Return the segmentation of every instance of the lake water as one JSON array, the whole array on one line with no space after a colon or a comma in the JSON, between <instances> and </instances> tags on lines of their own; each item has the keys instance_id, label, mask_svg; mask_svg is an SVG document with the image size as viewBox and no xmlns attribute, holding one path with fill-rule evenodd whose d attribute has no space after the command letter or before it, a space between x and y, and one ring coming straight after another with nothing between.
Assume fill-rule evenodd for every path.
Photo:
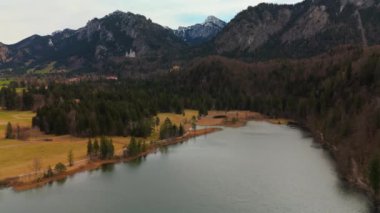
<instances>
[{"instance_id":1,"label":"lake water","mask_svg":"<svg viewBox=\"0 0 380 213\"><path fill-rule=\"evenodd\" d=\"M19 193L6 189L0 191L0 213L127 213L249 213L253 212L264 213L304 212L339 213L350 213L369 212L370 203L365 197L346 188L337 177L333 163L326 152L313 146L311 138L305 137L300 130L285 126L280 126L262 122L250 122L245 128L226 128L222 131L206 136L202 136L179 145L169 147L136 162L108 166L96 171L81 173L67 179L63 182L57 182L43 188Z\"/></svg>"}]
</instances>

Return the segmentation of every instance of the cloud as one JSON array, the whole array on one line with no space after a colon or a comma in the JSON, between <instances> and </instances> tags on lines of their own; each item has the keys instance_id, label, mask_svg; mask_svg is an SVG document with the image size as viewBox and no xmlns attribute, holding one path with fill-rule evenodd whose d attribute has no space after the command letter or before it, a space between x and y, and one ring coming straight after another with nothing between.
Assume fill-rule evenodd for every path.
<instances>
[{"instance_id":1,"label":"cloud","mask_svg":"<svg viewBox=\"0 0 380 213\"><path fill-rule=\"evenodd\" d=\"M1 0L0 5L1 10L0 17L0 24L1 28L0 41L8 44L17 42L33 34L47 35L57 30L68 28L75 29L83 26L91 19L95 17L102 17L116 10L129 11L134 13L141 14L164 26L175 28L179 26L185 26L203 21L209 15L214 15L228 22L234 15L250 6L254 6L261 2L260 0L162 0L158 1L154 0L69 0L62 1L42 0ZM300 0L270 0L274 3L294 3Z\"/></svg>"}]
</instances>

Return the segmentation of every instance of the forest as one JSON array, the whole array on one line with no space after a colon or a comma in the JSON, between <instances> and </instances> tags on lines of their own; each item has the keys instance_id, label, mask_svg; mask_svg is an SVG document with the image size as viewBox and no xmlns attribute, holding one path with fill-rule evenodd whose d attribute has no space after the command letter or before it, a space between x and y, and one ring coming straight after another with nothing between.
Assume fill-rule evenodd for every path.
<instances>
[{"instance_id":1,"label":"forest","mask_svg":"<svg viewBox=\"0 0 380 213\"><path fill-rule=\"evenodd\" d=\"M38 127L45 133L58 135L67 134L85 137L93 137L107 135L146 137L150 135L156 122L155 117L158 112L168 112L183 113L184 109L198 109L200 116L207 114L208 110L248 110L257 111L271 117L285 117L295 120L310 131L315 137L331 150L343 177L354 179L364 176L366 180L371 168L378 168L376 164L380 151L380 106L379 102L380 82L380 56L378 48L373 48L365 52L357 48L348 48L343 51L330 52L310 59L269 61L251 64L221 57L209 57L192 62L185 71L156 75L143 79L124 79L117 81L98 80L75 83L44 81L38 83L25 81L16 82L7 88L2 88L0 93L1 107L10 110L17 109L26 110L35 109L37 113L32 125ZM161 130L161 138L184 133L175 127ZM16 92L17 87L23 87L22 92ZM172 127L170 123L166 122L168 127ZM352 169L359 168L359 172Z\"/></svg>"}]
</instances>

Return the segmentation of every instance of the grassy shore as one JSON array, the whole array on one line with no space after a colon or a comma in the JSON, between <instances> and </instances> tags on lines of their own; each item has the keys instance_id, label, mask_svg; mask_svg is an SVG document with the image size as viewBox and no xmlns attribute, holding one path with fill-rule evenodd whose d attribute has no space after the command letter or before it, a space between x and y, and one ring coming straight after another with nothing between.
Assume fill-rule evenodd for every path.
<instances>
[{"instance_id":1,"label":"grassy shore","mask_svg":"<svg viewBox=\"0 0 380 213\"><path fill-rule=\"evenodd\" d=\"M112 137L114 144L116 158L110 161L101 161L88 163L87 158L87 138L80 138L67 135L61 136L47 135L35 129L31 129L29 138L25 141L0 139L0 176L0 180L5 180L13 186L20 190L33 188L43 185L47 181L58 179L78 172L96 168L106 163L115 163L121 161L123 148L128 145L130 141L130 137ZM199 125L210 126L222 126L237 127L244 126L248 120L264 120L276 124L285 124L289 121L285 119L270 119L258 113L246 111L210 111L208 116L202 117L198 122ZM185 136L166 141L161 141L159 145L156 144L150 147L146 154L150 153L158 146L165 146L181 142L189 138L211 133L218 130L217 128L202 129L195 131L189 131L193 117L198 117L198 112L194 110L186 110L183 114L163 113L157 114L161 124L167 118L177 125L182 124L188 130ZM73 151L75 166L69 168L69 170L63 174L41 182L37 182L30 176L34 171L33 162L40 161L41 171L60 162L67 163L67 155L70 150ZM9 121L13 124L31 128L31 123L34 113L30 112L4 111L0 111L0 137L3 138L5 134L5 126ZM158 137L159 127L157 126L154 132L146 141L158 141ZM14 180L18 181L12 182Z\"/></svg>"},{"instance_id":2,"label":"grassy shore","mask_svg":"<svg viewBox=\"0 0 380 213\"><path fill-rule=\"evenodd\" d=\"M67 163L67 156L69 151L72 149L75 161L79 162L86 160L87 146L88 138L78 138L67 135L63 136L47 135L35 129L30 130L30 136L26 141L16 140L8 140L4 139L6 125L9 121L14 125L31 128L32 118L34 117L34 113L30 112L8 111L0 110L0 181L10 177L15 177L33 172L33 162L37 159L40 163L42 169L46 169L49 166L53 166L60 162ZM185 125L190 126L189 122L193 116L197 116L198 112L194 110L186 110L184 114L163 113L157 114L161 122L168 118L177 125L181 123ZM130 137L112 137L115 147L115 155L121 155L124 146L129 145ZM145 140L149 141L154 141L158 139L158 127L152 136Z\"/></svg>"},{"instance_id":3,"label":"grassy shore","mask_svg":"<svg viewBox=\"0 0 380 213\"><path fill-rule=\"evenodd\" d=\"M209 128L207 129L203 129L192 131L188 131L184 136L165 140L150 145L146 151L139 154L138 155L125 158L121 155L116 155L113 159L92 161L76 164L72 167L71 167L66 171L49 178L45 178L37 180L35 179L11 180L7 184L17 191L23 191L41 187L45 185L54 181L58 181L75 174L81 172L97 169L103 165L108 164L112 164L122 162L128 162L155 152L158 148L172 145L184 142L191 138L212 133L221 130L218 128Z\"/></svg>"}]
</instances>

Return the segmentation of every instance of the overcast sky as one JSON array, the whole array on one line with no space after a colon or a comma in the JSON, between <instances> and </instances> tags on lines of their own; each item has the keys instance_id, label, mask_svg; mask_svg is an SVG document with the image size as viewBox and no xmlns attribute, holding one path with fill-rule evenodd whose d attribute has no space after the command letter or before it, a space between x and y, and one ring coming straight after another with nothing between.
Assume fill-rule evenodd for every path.
<instances>
[{"instance_id":1,"label":"overcast sky","mask_svg":"<svg viewBox=\"0 0 380 213\"><path fill-rule=\"evenodd\" d=\"M0 0L0 42L7 44L11 44L19 41L33 34L47 35L57 30L61 30L67 28L76 29L85 25L87 21L95 17L102 17L116 10L126 11L144 15L159 24L173 28L180 26L186 26L201 22L209 15L214 15L226 21L228 21L236 15L240 11L245 9L249 6L254 6L265 0L64 0L60 1L52 0ZM293 3L298 2L301 0L267 0L273 3Z\"/></svg>"}]
</instances>

